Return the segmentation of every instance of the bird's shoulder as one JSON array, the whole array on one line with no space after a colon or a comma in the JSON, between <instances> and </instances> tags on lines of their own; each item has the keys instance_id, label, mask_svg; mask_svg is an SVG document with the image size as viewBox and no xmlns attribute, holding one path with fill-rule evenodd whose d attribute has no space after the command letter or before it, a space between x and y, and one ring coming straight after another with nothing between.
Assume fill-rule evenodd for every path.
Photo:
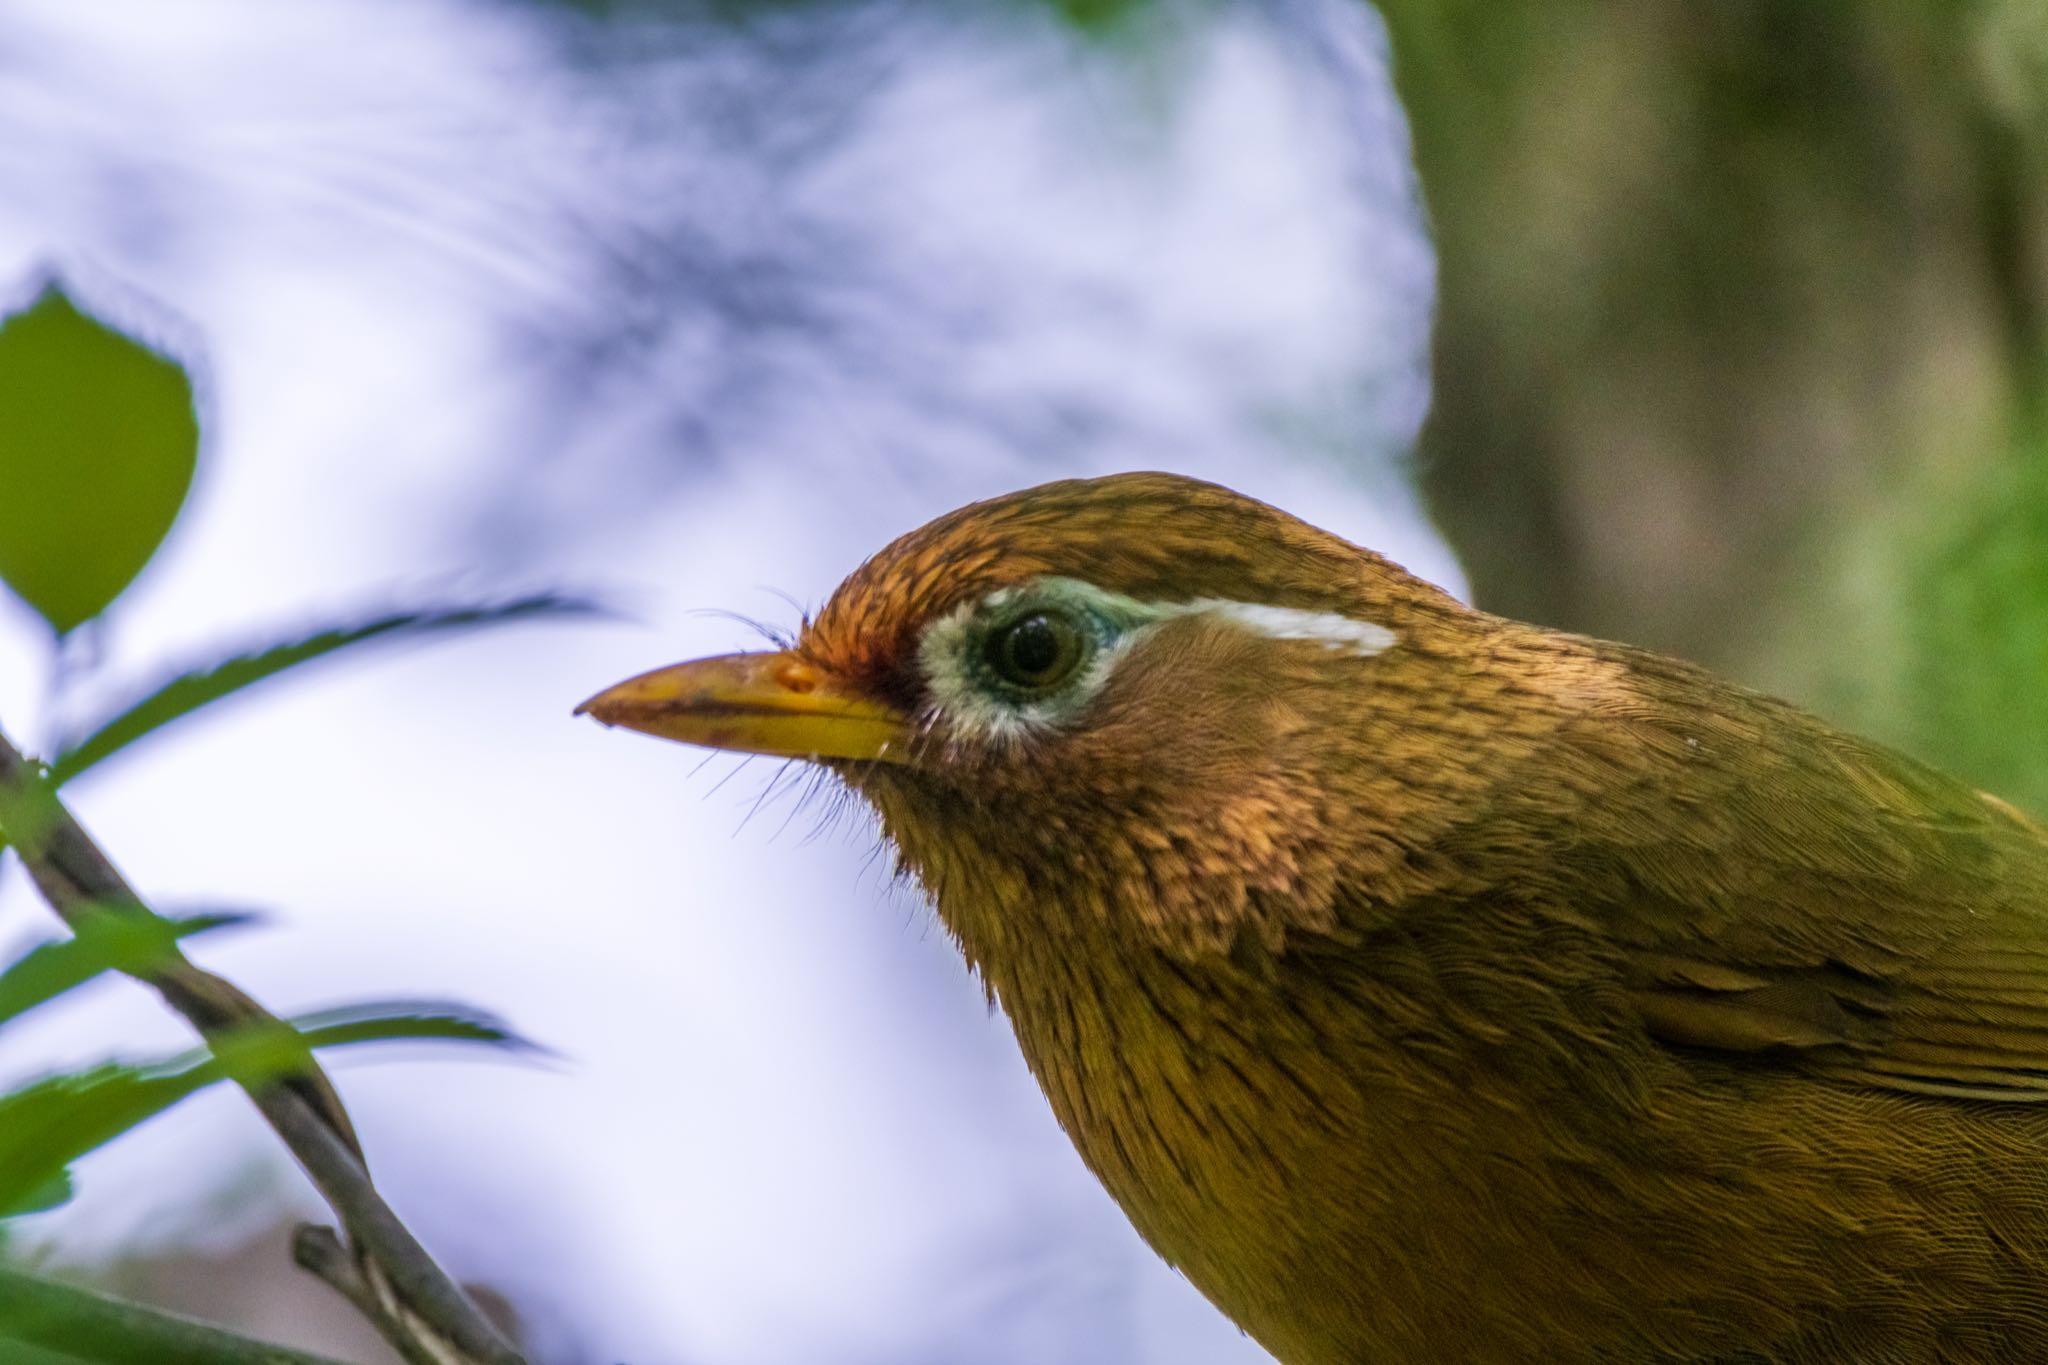
<instances>
[{"instance_id":1,"label":"bird's shoulder","mask_svg":"<svg viewBox=\"0 0 2048 1365\"><path fill-rule=\"evenodd\" d=\"M1729 684L1690 664L1618 645L1534 633L1519 647L1549 655L1552 719L1544 738L1498 772L1480 846L1500 844L1502 827L1522 833L1506 842L1525 856L1514 897L1551 903L1598 936L1647 1032L1667 1045L1792 1064L1891 1090L2000 1101L2048 1102L2048 830L2015 808L1888 747L1838 729L1796 706Z\"/></svg>"}]
</instances>

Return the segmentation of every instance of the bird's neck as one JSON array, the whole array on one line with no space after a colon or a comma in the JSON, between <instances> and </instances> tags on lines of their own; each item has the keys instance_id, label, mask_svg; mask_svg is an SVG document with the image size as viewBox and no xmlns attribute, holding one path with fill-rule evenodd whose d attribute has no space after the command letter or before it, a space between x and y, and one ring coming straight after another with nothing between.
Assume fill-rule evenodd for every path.
<instances>
[{"instance_id":1,"label":"bird's neck","mask_svg":"<svg viewBox=\"0 0 2048 1365\"><path fill-rule=\"evenodd\" d=\"M1128 927L1137 906L1111 906L1113 918L1076 913L1081 907L1019 900L1001 941L978 952L981 971L1009 1015L1024 1057L1077 1151L1151 1246L1282 1359L1314 1361L1405 1357L1384 1349L1373 1322L1348 1311L1332 1322L1300 1309L1303 1297L1326 1306L1372 1300L1417 1301L1427 1274L1478 1275L1481 1251L1434 1243L1441 1256L1428 1262L1406 1249L1431 1244L1429 1226L1452 1197L1436 1147L1412 1140L1418 1131L1470 1132L1472 1040L1459 1035L1460 1016L1436 1007L1440 982L1415 944L1365 942L1372 978L1331 979L1357 958L1331 938L1316 946L1304 931L1275 954L1244 938L1231 953L1184 952ZM974 927L983 906L953 908L948 918Z\"/></svg>"}]
</instances>

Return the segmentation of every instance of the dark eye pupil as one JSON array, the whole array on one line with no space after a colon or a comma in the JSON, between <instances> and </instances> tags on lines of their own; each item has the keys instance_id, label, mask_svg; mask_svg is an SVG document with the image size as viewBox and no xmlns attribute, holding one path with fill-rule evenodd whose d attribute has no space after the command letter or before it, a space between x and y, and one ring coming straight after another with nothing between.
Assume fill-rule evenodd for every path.
<instances>
[{"instance_id":1,"label":"dark eye pupil","mask_svg":"<svg viewBox=\"0 0 2048 1365\"><path fill-rule=\"evenodd\" d=\"M994 623L981 641L982 665L991 680L1029 697L1046 697L1067 682L1084 663L1090 652L1090 638L1071 614L1050 606L1036 610L1027 609L1006 622Z\"/></svg>"},{"instance_id":2,"label":"dark eye pupil","mask_svg":"<svg viewBox=\"0 0 2048 1365\"><path fill-rule=\"evenodd\" d=\"M1065 652L1060 632L1044 615L1027 618L1010 627L1004 634L1001 650L1003 671L1017 681L1030 682L1043 680L1058 668Z\"/></svg>"}]
</instances>

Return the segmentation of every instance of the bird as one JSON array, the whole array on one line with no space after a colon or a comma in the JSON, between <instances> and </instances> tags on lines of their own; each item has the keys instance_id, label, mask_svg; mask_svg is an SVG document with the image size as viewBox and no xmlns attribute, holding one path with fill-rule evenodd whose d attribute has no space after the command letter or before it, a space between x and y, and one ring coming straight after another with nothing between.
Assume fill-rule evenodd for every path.
<instances>
[{"instance_id":1,"label":"bird","mask_svg":"<svg viewBox=\"0 0 2048 1365\"><path fill-rule=\"evenodd\" d=\"M1913 1365L2048 1361L2048 831L2015 807L1895 751L1673 657L1489 615L1335 534L1217 484L1155 471L1049 483L962 507L902 536L859 565L785 647L660 667L602 691L578 709L601 722L698 746L811 761L858 795L1013 1029L1025 1060L1078 1154L1152 1247L1283 1365L1570 1362Z\"/></svg>"}]
</instances>

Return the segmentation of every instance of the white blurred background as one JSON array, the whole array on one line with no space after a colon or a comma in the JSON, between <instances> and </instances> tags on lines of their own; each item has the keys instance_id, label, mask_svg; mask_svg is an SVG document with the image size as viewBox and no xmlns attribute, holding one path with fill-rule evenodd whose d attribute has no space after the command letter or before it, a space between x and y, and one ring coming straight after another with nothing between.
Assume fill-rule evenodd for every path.
<instances>
[{"instance_id":1,"label":"white blurred background","mask_svg":"<svg viewBox=\"0 0 2048 1365\"><path fill-rule=\"evenodd\" d=\"M632 619L534 626L360 658L268 688L108 764L71 790L83 819L160 909L260 908L268 922L194 951L280 1012L378 996L448 996L495 1010L557 1055L538 1065L444 1052L335 1063L388 1197L455 1272L510 1299L540 1360L674 1365L1225 1365L1264 1357L1145 1249L1075 1158L938 925L856 822L811 840L819 815L765 791L776 770L603 732L568 715L576 700L630 671L753 642L719 607L787 625L885 540L962 501L1055 477L1152 466L1228 481L1460 587L1402 469L1424 411L1433 266L1377 19L1357 0L1147 6L1143 42L1087 33L1036 5L795 4L708 14L442 0L0 0L0 299L54 266L89 305L172 348L204 375L208 441L195 494L157 562L71 660L84 711L183 661L336 615L546 587L598 591ZM209 1095L86 1160L75 1204L24 1229L56 1264L234 1254L317 1207L242 1099ZM0 1034L0 1078L187 1041L152 997L116 982ZM11 598L0 605L0 726L35 745L55 734L43 627ZM0 875L0 946L48 932L13 865ZM311 1343L310 1315L241 1307L242 1319Z\"/></svg>"}]
</instances>

